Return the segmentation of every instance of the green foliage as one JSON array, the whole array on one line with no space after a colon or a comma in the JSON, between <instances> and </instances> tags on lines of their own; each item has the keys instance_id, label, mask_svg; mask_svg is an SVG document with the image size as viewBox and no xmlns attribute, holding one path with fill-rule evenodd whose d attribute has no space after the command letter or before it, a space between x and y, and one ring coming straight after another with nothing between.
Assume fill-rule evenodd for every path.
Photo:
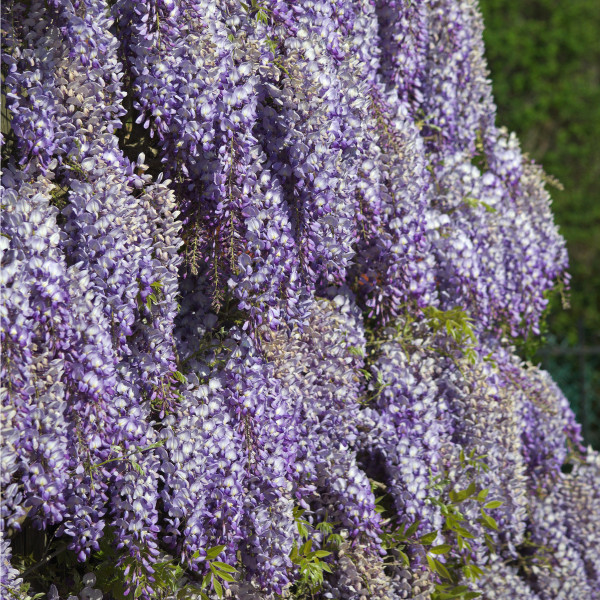
<instances>
[{"instance_id":1,"label":"green foliage","mask_svg":"<svg viewBox=\"0 0 600 600\"><path fill-rule=\"evenodd\" d=\"M190 600L199 596L205 600L210 600L205 590L213 589L219 598L223 597L223 581L231 582L235 580L233 575L237 570L226 563L216 560L226 546L217 546L207 550L206 564L209 569L201 582L187 581L187 569L174 558L168 557L153 564L154 588L157 594L157 599L173 597L179 600ZM102 538L101 551L96 556L103 560L95 570L98 587L105 591L109 591L116 600L128 600L135 599L145 583L138 578L135 582L136 586L126 596L125 569L134 567L133 558L126 559L119 567L115 568L114 544L112 544L112 532ZM198 558L201 553L197 552L193 557Z\"/></svg>"},{"instance_id":2,"label":"green foliage","mask_svg":"<svg viewBox=\"0 0 600 600\"><path fill-rule=\"evenodd\" d=\"M93 558L100 561L94 569L97 579L97 587L110 594L116 600L131 600L136 598L141 592L144 583L143 578L136 578L134 587L130 587L129 593L125 594L127 587L125 573L127 569L132 569L136 566L133 557L128 558L116 567L117 559L115 553L114 532L109 529L100 541L101 550ZM203 585L186 580L186 568L173 557L166 557L152 564L154 571L153 575L154 581L153 587L156 591L157 600L169 597L179 600L190 600L203 594Z\"/></svg>"},{"instance_id":3,"label":"green foliage","mask_svg":"<svg viewBox=\"0 0 600 600\"><path fill-rule=\"evenodd\" d=\"M538 573L542 570L548 570L552 569L554 550L550 547L533 542L531 538L531 534L527 532L522 543L517 548L517 556L509 564L517 569L527 577L535 576L536 572Z\"/></svg>"},{"instance_id":4,"label":"green foliage","mask_svg":"<svg viewBox=\"0 0 600 600\"><path fill-rule=\"evenodd\" d=\"M160 293L162 289L162 283L159 279L151 284L151 288L153 289L153 293L149 294L146 300L146 306L148 310L151 310L152 305L155 305L159 303L159 299Z\"/></svg>"},{"instance_id":5,"label":"green foliage","mask_svg":"<svg viewBox=\"0 0 600 600\"><path fill-rule=\"evenodd\" d=\"M477 362L477 355L475 349L477 343L477 339L472 327L472 320L462 308L458 307L453 308L446 311L442 311L434 307L425 307L425 314L429 324L434 333L446 332L455 343L457 347L471 363Z\"/></svg>"},{"instance_id":6,"label":"green foliage","mask_svg":"<svg viewBox=\"0 0 600 600\"><path fill-rule=\"evenodd\" d=\"M364 359L364 367L356 370L356 375L366 383L370 382L370 393L362 396L361 404L366 405L373 403L390 384L385 382L381 372L377 372L373 382L373 367L376 363L382 346L393 340L402 347L407 356L411 356L411 345L414 341L414 329L420 309L415 309L411 312L408 308L405 314L393 323L378 327L371 319L365 318L366 352L360 347L348 346L349 355ZM478 359L476 348L478 341L472 325L473 321L466 311L459 307L443 311L430 305L422 310L433 336L449 336L440 343L433 342L429 349L437 354L451 358L459 368L458 359L462 356L474 365Z\"/></svg>"},{"instance_id":7,"label":"green foliage","mask_svg":"<svg viewBox=\"0 0 600 600\"><path fill-rule=\"evenodd\" d=\"M22 591L24 599L27 593L35 599L45 597L51 584L55 584L61 597L77 594L83 589L83 574L93 572L97 578L95 586L115 600L135 600L142 592L143 587L147 584L149 575L136 558L124 555L117 548L114 527L106 527L99 541L100 549L94 553L86 564L79 563L74 552L69 550L66 541L39 531L31 532L36 537L33 552L27 546L21 553L21 562L15 561L15 565L21 572L25 582ZM148 553L147 557L152 564L155 595L156 600L191 600L199 597L208 600L207 592L213 589L219 598L224 596L223 583L235 581L236 568L217 559L226 547L216 546L207 550L204 563L206 574L203 578L189 571L186 564L171 556L164 554L156 562ZM24 541L29 541L32 537L29 532ZM31 529L26 522L24 529ZM198 551L194 557L201 556Z\"/></svg>"},{"instance_id":8,"label":"green foliage","mask_svg":"<svg viewBox=\"0 0 600 600\"><path fill-rule=\"evenodd\" d=\"M216 560L222 553L226 546L220 545L208 549L206 553L206 564L209 570L202 579L202 590L208 590L213 589L219 598L223 598L224 594L223 586L223 582L231 582L235 581L234 573L238 571L232 566L221 561ZM205 591L200 591L199 594L203 600L210 600ZM201 552L197 551L194 555L194 558L198 558Z\"/></svg>"},{"instance_id":9,"label":"green foliage","mask_svg":"<svg viewBox=\"0 0 600 600\"><path fill-rule=\"evenodd\" d=\"M515 348L518 355L524 360L533 363L538 363L538 353L547 345L550 327L548 322L549 316L559 308L563 310L568 309L570 305L570 295L569 290L563 279L559 278L551 289L545 291L543 294L548 303L540 318L538 327L539 331L537 334L530 330L527 334L516 337L512 335L509 326L503 325L503 333ZM524 329L524 323L522 323L522 329Z\"/></svg>"},{"instance_id":10,"label":"green foliage","mask_svg":"<svg viewBox=\"0 0 600 600\"><path fill-rule=\"evenodd\" d=\"M299 547L295 544L290 555L292 562L298 566L300 577L297 586L300 592L316 593L321 587L323 583L324 572L332 573L330 565L320 559L331 555L331 552L324 550L312 550L312 540L308 539Z\"/></svg>"},{"instance_id":11,"label":"green foliage","mask_svg":"<svg viewBox=\"0 0 600 600\"><path fill-rule=\"evenodd\" d=\"M467 518L465 508L471 509L473 505L477 506L479 516L475 521L490 531L496 531L499 527L490 512L500 507L503 502L488 499L489 489L477 486L477 476L488 468L483 455L478 455L473 451L468 454L461 450L459 457L461 469L469 481L466 487L459 489L453 486L446 473L431 477L430 487L431 494L426 500L438 507L445 522L441 530L417 534L421 522L417 521L410 524L399 522L394 518L383 518L382 546L388 552L383 564L390 566L399 563L409 569L411 565L410 555L424 556L431 572L437 580L431 600L448 600L452 599L469 600L481 595L464 584L465 580L476 581L483 573L483 566L473 562L472 543L478 530ZM379 513L385 513L386 495L375 498ZM482 541L487 544L490 552L495 552L495 545L491 536L486 533ZM371 483L375 493L378 486L375 481Z\"/></svg>"},{"instance_id":12,"label":"green foliage","mask_svg":"<svg viewBox=\"0 0 600 600\"><path fill-rule=\"evenodd\" d=\"M298 567L299 577L292 589L293 597L298 598L311 597L321 589L325 573L332 573L332 566L321 559L331 556L343 540L340 535L333 533L335 525L325 520L314 526L304 517L306 510L295 506L293 514L302 543L294 543L290 556L292 563ZM317 532L325 540L321 548L313 549L313 538Z\"/></svg>"},{"instance_id":13,"label":"green foliage","mask_svg":"<svg viewBox=\"0 0 600 600\"><path fill-rule=\"evenodd\" d=\"M597 0L571 0L567 2L552 0L529 0L525 2L510 0L480 0L485 23L484 40L498 112L497 121L517 133L526 151L563 184L564 189L557 188L555 179L549 177L546 182L552 186L553 212L567 243L571 266L571 311L564 311L559 302L554 302L548 317L549 330L555 335L548 337L548 353L530 351L536 348L527 348L528 357L542 362L565 392L576 410L588 442L600 447L600 353L587 355L584 362L579 357L566 355L553 356L551 351L584 344L600 346L600 202L600 101L598 67L600 60L600 12Z\"/></svg>"},{"instance_id":14,"label":"green foliage","mask_svg":"<svg viewBox=\"0 0 600 600\"><path fill-rule=\"evenodd\" d=\"M35 593L31 590L31 586L29 583L25 583L19 588L20 598L27 598L27 600L41 600L47 597L47 594L41 592L39 593Z\"/></svg>"},{"instance_id":15,"label":"green foliage","mask_svg":"<svg viewBox=\"0 0 600 600\"><path fill-rule=\"evenodd\" d=\"M69 189L57 184L50 190L50 204L56 207L59 211L66 207L69 203L68 196ZM61 224L65 217L59 214L57 217L57 221Z\"/></svg>"},{"instance_id":16,"label":"green foliage","mask_svg":"<svg viewBox=\"0 0 600 600\"><path fill-rule=\"evenodd\" d=\"M238 302L232 298L226 298L219 312L219 328L207 330L202 337L196 338L196 348L187 356L180 357L179 366L179 371L173 373L173 377L183 383L182 379L188 371L188 363L193 360L198 360L204 363L211 369L217 369L226 364L235 346L229 338L229 330L234 327L242 327L247 317L246 313L238 309ZM199 379L203 382L204 377Z\"/></svg>"},{"instance_id":17,"label":"green foliage","mask_svg":"<svg viewBox=\"0 0 600 600\"><path fill-rule=\"evenodd\" d=\"M241 6L251 15L258 21L264 24L268 24L270 18L268 14L272 12L269 8L258 2L258 0L251 0L250 4L244 3L246 2L241 2Z\"/></svg>"},{"instance_id":18,"label":"green foliage","mask_svg":"<svg viewBox=\"0 0 600 600\"><path fill-rule=\"evenodd\" d=\"M66 541L56 537L49 531L43 531L34 528L30 520L26 518L22 521L20 530L14 534L11 540L11 545L13 550L12 565L19 570L24 582L20 589L23 597L45 598L50 585L56 584L60 593L78 592L81 587L81 579L84 573L79 570L81 566L78 562L75 553L68 550Z\"/></svg>"},{"instance_id":19,"label":"green foliage","mask_svg":"<svg viewBox=\"0 0 600 600\"><path fill-rule=\"evenodd\" d=\"M494 207L487 203L481 200L471 197L467 197L463 198L463 202L472 208L483 207L487 212L491 213L495 213L498 211Z\"/></svg>"}]
</instances>

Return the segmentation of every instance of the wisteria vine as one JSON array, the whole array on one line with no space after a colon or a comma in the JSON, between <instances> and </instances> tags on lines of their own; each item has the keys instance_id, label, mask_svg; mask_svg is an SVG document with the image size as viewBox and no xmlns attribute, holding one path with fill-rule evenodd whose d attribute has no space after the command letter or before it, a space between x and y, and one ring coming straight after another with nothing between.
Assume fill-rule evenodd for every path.
<instances>
[{"instance_id":1,"label":"wisteria vine","mask_svg":"<svg viewBox=\"0 0 600 600\"><path fill-rule=\"evenodd\" d=\"M538 334L550 293L568 284L566 247L553 221L544 171L521 152L515 136L498 127L482 42L483 23L476 0L30 0L8 0L2 6L3 160L1 195L1 411L0 596L4 598L143 600L184 598L294 599L600 599L600 458L584 447L570 405L547 373L517 356L516 341Z\"/></svg>"}]
</instances>

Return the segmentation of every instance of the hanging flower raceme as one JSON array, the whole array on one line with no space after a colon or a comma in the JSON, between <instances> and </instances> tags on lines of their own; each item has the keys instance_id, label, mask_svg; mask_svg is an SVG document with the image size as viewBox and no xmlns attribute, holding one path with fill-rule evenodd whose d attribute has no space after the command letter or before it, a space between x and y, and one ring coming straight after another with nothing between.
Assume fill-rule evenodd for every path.
<instances>
[{"instance_id":1,"label":"hanging flower raceme","mask_svg":"<svg viewBox=\"0 0 600 600\"><path fill-rule=\"evenodd\" d=\"M289 340L275 338L265 349L269 358L275 361L275 375L300 405L297 470L299 487L298 500L302 508L309 508L309 503L316 502L318 518L338 522L351 537L360 537L369 546L376 547L380 520L375 510L374 498L365 473L358 467L356 459L357 419L362 390L355 376L355 369L361 368L364 351L364 332L361 318L351 294L347 289L341 289L337 295L334 287L330 294L333 300L321 299L310 306L311 317L304 331L293 333ZM339 443L332 444L333 431L344 431L343 435L335 435Z\"/></svg>"},{"instance_id":2,"label":"hanging flower raceme","mask_svg":"<svg viewBox=\"0 0 600 600\"><path fill-rule=\"evenodd\" d=\"M377 358L371 369L370 404L361 414L363 435L361 446L366 454L365 464L368 468L381 470L380 474L389 490L398 513L402 515L407 525L419 520L420 531L425 532L441 528L441 516L437 507L428 502L431 478L441 474L445 446L451 442L453 426L449 414L447 402L436 381L442 369L426 349L431 343L424 331L409 322L403 324L410 350L406 350L401 337L392 330L387 332L385 342L377 350ZM400 320L399 331L403 330Z\"/></svg>"},{"instance_id":3,"label":"hanging flower raceme","mask_svg":"<svg viewBox=\"0 0 600 600\"><path fill-rule=\"evenodd\" d=\"M429 180L424 149L415 127L408 117L405 107L394 94L384 95L380 84L369 90L370 102L364 114L365 126L361 132L362 150L361 179L358 188L361 216L359 222L362 232L356 264L355 275L360 296L369 308L369 316L376 316L384 321L399 316L408 304L416 305L417 309L436 303L435 283L432 274L434 258L427 235L427 204Z\"/></svg>"},{"instance_id":4,"label":"hanging flower raceme","mask_svg":"<svg viewBox=\"0 0 600 600\"><path fill-rule=\"evenodd\" d=\"M435 291L431 270L433 258L426 234L426 214L429 180L425 150L416 128L409 117L407 104L399 99L396 91L387 92L379 73L380 65L377 15L373 7L368 3L354 9L352 16L337 25L349 34L342 63L338 71L348 92L355 146L348 148L357 169L355 227L357 234L357 252L350 275L359 291L358 297L369 309L369 313L385 321L399 315L407 302L421 306L435 303ZM414 176L406 177L409 172Z\"/></svg>"},{"instance_id":5,"label":"hanging flower raceme","mask_svg":"<svg viewBox=\"0 0 600 600\"><path fill-rule=\"evenodd\" d=\"M12 242L5 250L9 272L18 267L5 283L5 342L11 358L3 375L4 384L7 446L3 451L3 461L9 448L22 457L15 464L9 459L7 476L15 466L26 471L21 478L22 488L10 485L11 493L3 505L3 516L9 518L9 523L23 515L23 507L40 527L57 524L72 537L71 547L78 552L82 561L95 548L103 527L101 520L107 486L104 480L91 485L91 469L107 457L116 426L116 416L111 403L116 384L115 361L111 346L109 327L99 307L94 305L89 273L78 264L67 268L59 243L61 237L56 221L56 212L44 192L53 186L43 178L30 184L25 174L6 171L3 184L10 189L4 195L8 207L4 214L5 233ZM13 493L21 504L14 517L6 514ZM29 352L14 354L27 331ZM21 240L35 243L38 256L20 245ZM21 418L30 416L29 426ZM22 260L28 255L30 260L19 265Z\"/></svg>"},{"instance_id":6,"label":"hanging flower raceme","mask_svg":"<svg viewBox=\"0 0 600 600\"><path fill-rule=\"evenodd\" d=\"M354 151L354 130L349 97L342 83L344 63L337 64L334 52L328 43L335 25L326 6L299 3L297 10L298 31L288 31L283 27L275 28L274 34L281 43L272 46L279 72L275 80L268 81L262 101L260 130L266 141L266 152L273 170L281 180L290 214L302 274L312 292L330 283L342 283L354 254L353 245L356 234L354 227L355 209L356 163L351 157Z\"/></svg>"},{"instance_id":7,"label":"hanging flower raceme","mask_svg":"<svg viewBox=\"0 0 600 600\"><path fill-rule=\"evenodd\" d=\"M213 286L211 294L216 308L220 309L228 292L239 301L239 309L248 311L255 327L264 322L277 329L284 315L296 319L299 288L297 261L293 254L294 240L280 181L265 164L266 159L253 132L257 118L258 70L272 69L265 32L249 26L247 13L239 6L235 9L218 9L211 3L184 3L180 9L160 4L133 3L115 6L120 17L123 45L128 55L136 93L136 106L141 114L137 120L157 133L161 141L161 154L171 176L180 182L178 194L186 222L186 251L189 269L194 273L206 262ZM180 37L173 39L172 32L176 22L181 28ZM199 50L205 45L214 50L208 54Z\"/></svg>"},{"instance_id":8,"label":"hanging flower raceme","mask_svg":"<svg viewBox=\"0 0 600 600\"><path fill-rule=\"evenodd\" d=\"M83 354L83 346L76 347L78 322L74 319L76 312L68 307L74 301L69 292L69 275L59 247L60 235L56 220L56 209L50 206L47 192L52 184L41 177L30 183L25 176L9 166L2 179L2 334L3 356L2 380L3 484L10 487L3 492L2 519L10 526L17 525L27 512L39 527L60 522L66 509L65 496L69 474L67 407L67 390L63 378L66 367L65 360L71 353ZM92 369L86 373L90 381L108 373ZM18 475L22 486L13 485L13 478ZM61 339L53 335L54 329L62 330ZM87 319L80 325L89 326Z\"/></svg>"},{"instance_id":9,"label":"hanging flower raceme","mask_svg":"<svg viewBox=\"0 0 600 600\"><path fill-rule=\"evenodd\" d=\"M425 99L422 88L425 83L425 69L430 31L428 27L428 10L429 0L418 0L408 3L401 0L380 0L375 4L379 31L381 51L381 70L384 82L395 88L401 100L410 104L414 111L422 107Z\"/></svg>"},{"instance_id":10,"label":"hanging flower raceme","mask_svg":"<svg viewBox=\"0 0 600 600\"><path fill-rule=\"evenodd\" d=\"M91 321L77 326L77 337L92 341L68 357L81 363L67 363L65 378L79 382L75 391L67 390L74 448L70 458L72 473L67 502L69 516L59 530L70 535L82 561L98 546L107 496L113 499L112 513L124 526L121 544L130 548L138 563L143 561L142 553L155 551L156 508L148 498L157 495L157 480L151 452L136 457L148 471L144 478L136 478L136 472L125 459L125 472L114 469L120 456L130 459L137 449L156 441L149 423L149 401L143 399L144 388L148 397L164 385L164 379L175 370L171 325L152 326L164 312L174 314L174 284L179 260L176 254L179 244L167 188L154 185L141 201L132 195L133 188L142 188L147 180L135 174L137 166L125 159L112 132L119 124L121 93L115 52L117 42L109 32L110 22L106 4L89 2L81 16L72 6L59 4L42 13L40 7L33 7L38 19L30 30L23 28L27 44L50 43L56 51L36 56L38 71L45 74L45 86L53 92L55 126L60 133L56 160L52 163L62 184L67 186L64 234L55 236L71 267L67 280L90 306L81 309ZM145 516L140 513L134 488L139 484L147 504ZM106 371L99 377L83 368L87 362ZM163 219L159 229L166 246L155 237L160 233L147 219ZM144 306L151 293L157 307ZM67 41L63 47L53 42L62 35ZM152 244L161 255L158 259L152 257ZM137 509L139 523L128 517ZM154 284L167 291L161 298ZM151 277L164 275L164 281L153 281ZM80 447L84 439L92 443L84 449ZM96 104L88 104L91 95L96 95ZM37 167L35 155L28 166Z\"/></svg>"},{"instance_id":11,"label":"hanging flower raceme","mask_svg":"<svg viewBox=\"0 0 600 600\"><path fill-rule=\"evenodd\" d=\"M33 2L29 9L17 2L9 2L3 7L2 18L3 43L9 51L3 52L2 61L8 68L8 74L4 83L7 91L7 107L12 114L11 128L15 134L20 158L20 164L36 163L44 174L48 170L57 146L56 133L56 92L46 84L52 76L55 66L51 60L40 61L41 55L47 54L36 43L43 35L45 20L41 18L42 2Z\"/></svg>"},{"instance_id":12,"label":"hanging flower raceme","mask_svg":"<svg viewBox=\"0 0 600 600\"><path fill-rule=\"evenodd\" d=\"M472 0L456 2L449 0L431 0L427 2L417 2L417 6L424 5L428 27L428 49L423 78L422 100L419 107L423 121L424 133L429 137L429 145L434 152L449 153L466 150L472 154L476 151L477 135L481 136L494 124L495 112L484 54L482 34L483 24L477 3Z\"/></svg>"}]
</instances>

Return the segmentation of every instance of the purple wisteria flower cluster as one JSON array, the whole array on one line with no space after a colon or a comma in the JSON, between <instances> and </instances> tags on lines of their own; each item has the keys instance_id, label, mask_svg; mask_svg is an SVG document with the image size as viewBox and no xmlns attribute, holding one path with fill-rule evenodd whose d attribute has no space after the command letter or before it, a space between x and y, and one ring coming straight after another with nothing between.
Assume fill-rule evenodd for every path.
<instances>
[{"instance_id":1,"label":"purple wisteria flower cluster","mask_svg":"<svg viewBox=\"0 0 600 600\"><path fill-rule=\"evenodd\" d=\"M141 600L188 598L384 600L461 598L555 600L600 600L600 456L582 445L579 428L566 399L548 374L517 356L516 341L538 333L550 292L568 283L566 248L553 221L543 170L522 153L516 138L497 125L482 41L483 24L476 0L7 0L2 7L2 78L8 126L3 130L0 241L1 408L0 597L10 599Z\"/></svg>"}]
</instances>

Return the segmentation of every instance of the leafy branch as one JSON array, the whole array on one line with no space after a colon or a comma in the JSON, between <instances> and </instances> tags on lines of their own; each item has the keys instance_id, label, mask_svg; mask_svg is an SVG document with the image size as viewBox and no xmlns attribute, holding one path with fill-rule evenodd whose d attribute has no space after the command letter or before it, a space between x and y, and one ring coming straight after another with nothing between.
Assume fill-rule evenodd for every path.
<instances>
[{"instance_id":1,"label":"leafy branch","mask_svg":"<svg viewBox=\"0 0 600 600\"><path fill-rule=\"evenodd\" d=\"M295 506L293 513L300 539L304 540L302 544L294 543L290 556L292 563L298 567L299 577L294 586L294 593L296 597L315 594L321 589L324 579L324 573L332 573L331 565L321 559L331 556L333 550L341 544L343 539L339 534L333 533L334 525L326 520L317 524L314 528L309 521L304 518L305 510ZM317 531L327 538L323 549L313 549L313 537Z\"/></svg>"},{"instance_id":2,"label":"leafy branch","mask_svg":"<svg viewBox=\"0 0 600 600\"><path fill-rule=\"evenodd\" d=\"M477 342L477 338L474 332L472 324L474 322L462 308L457 307L444 311L440 310L435 307L430 306L425 309L425 314L430 326L435 334L445 332L456 344L462 351L466 359L473 364L477 361L477 354L475 350Z\"/></svg>"},{"instance_id":3,"label":"leafy branch","mask_svg":"<svg viewBox=\"0 0 600 600\"><path fill-rule=\"evenodd\" d=\"M208 567L208 572L204 575L201 586L202 590L209 589L213 589L219 598L223 598L224 594L223 587L223 582L235 582L233 574L238 572L236 568L224 562L216 560L222 553L226 547L225 545L218 545L207 550L206 555L206 563ZM200 590L200 597L204 600L210 600L206 592ZM201 551L196 551L192 557L199 558Z\"/></svg>"},{"instance_id":4,"label":"leafy branch","mask_svg":"<svg viewBox=\"0 0 600 600\"><path fill-rule=\"evenodd\" d=\"M462 449L459 456L460 464L464 471L473 473L473 477L465 488L450 488L452 484L446 473L433 477L428 488L432 492L425 501L438 507L443 520L442 530L418 534L421 523L418 519L411 523L398 523L398 518L383 518L382 547L388 552L383 562L386 567L400 566L406 568L411 567L411 557L424 556L430 571L437 579L431 600L470 600L481 595L464 584L464 579L474 581L483 574L483 569L472 561L473 548L472 544L475 537L474 529L462 505L467 502L477 503L479 516L475 521L487 529L495 531L499 525L489 512L500 507L502 502L488 499L489 489L479 489L474 479L477 474L489 470L484 460L485 455L478 455L473 451L466 455ZM376 512L386 513L385 506L387 495L376 497ZM495 551L494 541L488 533L484 533L485 542L491 552Z\"/></svg>"}]
</instances>

